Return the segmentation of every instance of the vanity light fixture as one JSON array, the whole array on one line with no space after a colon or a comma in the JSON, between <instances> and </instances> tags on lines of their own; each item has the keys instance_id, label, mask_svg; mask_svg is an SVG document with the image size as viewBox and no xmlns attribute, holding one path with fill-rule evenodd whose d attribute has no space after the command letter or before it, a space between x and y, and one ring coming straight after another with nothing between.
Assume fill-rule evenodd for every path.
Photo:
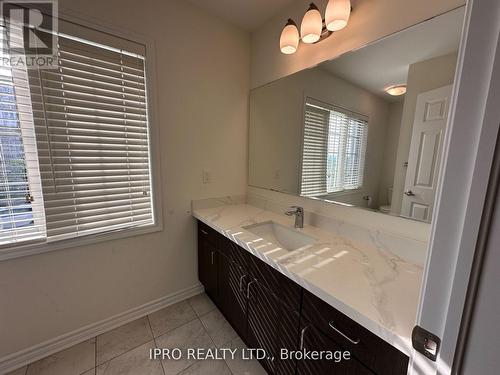
<instances>
[{"instance_id":1,"label":"vanity light fixture","mask_svg":"<svg viewBox=\"0 0 500 375\"><path fill-rule=\"evenodd\" d=\"M347 25L352 8L350 0L329 0L326 10L325 19L322 18L319 8L314 3L310 3L308 10L305 13L300 26L300 38L296 23L292 19L288 19L286 24L282 31L280 39L280 49L283 54L292 54L296 52L300 39L304 43L309 44L316 43L329 37L334 31L338 31L342 29Z\"/></svg>"},{"instance_id":2,"label":"vanity light fixture","mask_svg":"<svg viewBox=\"0 0 500 375\"><path fill-rule=\"evenodd\" d=\"M385 91L390 95L395 96L399 96L405 94L407 89L405 84L402 85L394 85L386 88Z\"/></svg>"},{"instance_id":3,"label":"vanity light fixture","mask_svg":"<svg viewBox=\"0 0 500 375\"><path fill-rule=\"evenodd\" d=\"M292 19L288 19L288 21L283 30L280 39L280 49L283 54L292 54L296 52L299 42L299 32L296 23Z\"/></svg>"},{"instance_id":4,"label":"vanity light fixture","mask_svg":"<svg viewBox=\"0 0 500 375\"><path fill-rule=\"evenodd\" d=\"M322 31L323 25L323 21L321 15L318 8L314 3L310 3L310 5L302 20L301 27L301 38L304 43L311 44L316 42L320 39Z\"/></svg>"},{"instance_id":5,"label":"vanity light fixture","mask_svg":"<svg viewBox=\"0 0 500 375\"><path fill-rule=\"evenodd\" d=\"M351 10L351 5L350 0L330 0L327 5L325 14L325 18L326 28L331 31L338 31L342 29L347 25L349 18Z\"/></svg>"}]
</instances>

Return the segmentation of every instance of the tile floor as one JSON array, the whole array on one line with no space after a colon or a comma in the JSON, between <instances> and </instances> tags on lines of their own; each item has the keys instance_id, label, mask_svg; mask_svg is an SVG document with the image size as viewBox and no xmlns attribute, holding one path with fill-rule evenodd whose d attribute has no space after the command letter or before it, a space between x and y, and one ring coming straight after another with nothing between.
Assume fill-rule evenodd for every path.
<instances>
[{"instance_id":1,"label":"tile floor","mask_svg":"<svg viewBox=\"0 0 500 375\"><path fill-rule=\"evenodd\" d=\"M150 348L179 348L183 350L190 348L245 348L243 342L208 297L203 293L134 321L12 372L7 375L177 375L262 375L267 374L257 361L250 361L239 358L222 360L191 360L184 356L179 360L149 360L149 352Z\"/></svg>"}]
</instances>

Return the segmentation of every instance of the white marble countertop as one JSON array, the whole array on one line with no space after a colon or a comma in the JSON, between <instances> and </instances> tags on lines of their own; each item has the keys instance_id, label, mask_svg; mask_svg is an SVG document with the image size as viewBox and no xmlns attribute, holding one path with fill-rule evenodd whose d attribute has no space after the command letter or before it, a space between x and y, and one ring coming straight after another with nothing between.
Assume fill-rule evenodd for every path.
<instances>
[{"instance_id":1,"label":"white marble countertop","mask_svg":"<svg viewBox=\"0 0 500 375\"><path fill-rule=\"evenodd\" d=\"M381 233L361 229L347 234L340 231L330 231L307 225L300 230L319 241L309 247L293 251L284 250L243 229L244 226L271 220L292 227L295 219L246 204L234 204L211 208L200 208L192 210L194 216L264 261L375 334L408 355L411 349L411 331L415 322L422 272L422 267L400 257L390 250L394 245L387 246L388 237ZM397 239L396 246L404 246L404 241Z\"/></svg>"}]
</instances>

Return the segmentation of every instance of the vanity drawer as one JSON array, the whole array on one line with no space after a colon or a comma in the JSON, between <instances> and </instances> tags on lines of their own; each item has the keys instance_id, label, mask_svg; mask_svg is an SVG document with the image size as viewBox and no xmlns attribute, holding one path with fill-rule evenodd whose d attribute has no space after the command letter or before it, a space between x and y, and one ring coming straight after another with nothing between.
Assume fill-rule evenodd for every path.
<instances>
[{"instance_id":1,"label":"vanity drawer","mask_svg":"<svg viewBox=\"0 0 500 375\"><path fill-rule=\"evenodd\" d=\"M378 374L398 375L407 373L408 361L408 357L392 346L357 323L308 291L304 290L302 310L303 317L314 324L317 329L347 350L356 358L375 373Z\"/></svg>"},{"instance_id":2,"label":"vanity drawer","mask_svg":"<svg viewBox=\"0 0 500 375\"><path fill-rule=\"evenodd\" d=\"M217 238L219 235L216 231L207 225L200 221L198 221L198 240L203 242L207 241L211 243L211 244L215 246L216 244Z\"/></svg>"},{"instance_id":3,"label":"vanity drawer","mask_svg":"<svg viewBox=\"0 0 500 375\"><path fill-rule=\"evenodd\" d=\"M260 283L274 294L292 311L299 312L300 308L302 289L300 286L277 270L254 255L250 254L252 256L249 260L249 271L253 277L259 281Z\"/></svg>"},{"instance_id":4,"label":"vanity drawer","mask_svg":"<svg viewBox=\"0 0 500 375\"><path fill-rule=\"evenodd\" d=\"M248 264L250 259L252 255L247 251L228 238L223 236L219 236L217 246L217 250L229 258L229 259L237 264L248 273L249 266Z\"/></svg>"},{"instance_id":5,"label":"vanity drawer","mask_svg":"<svg viewBox=\"0 0 500 375\"><path fill-rule=\"evenodd\" d=\"M290 279L257 257L241 247L226 237L220 236L218 239L217 250L226 256L241 267L249 275L244 281L245 285L252 279L256 279L267 289L274 294L292 311L300 312L301 292L301 287Z\"/></svg>"}]
</instances>

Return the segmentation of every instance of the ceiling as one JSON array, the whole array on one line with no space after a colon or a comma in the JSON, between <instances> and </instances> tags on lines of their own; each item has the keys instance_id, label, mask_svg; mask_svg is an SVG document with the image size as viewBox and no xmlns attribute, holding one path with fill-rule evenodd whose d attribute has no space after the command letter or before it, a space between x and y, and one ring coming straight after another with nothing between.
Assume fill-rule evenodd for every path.
<instances>
[{"instance_id":1,"label":"ceiling","mask_svg":"<svg viewBox=\"0 0 500 375\"><path fill-rule=\"evenodd\" d=\"M366 89L391 101L397 101L403 97L393 97L385 93L384 88L393 85L406 83L409 65L435 57L442 56L457 51L459 47L460 36L464 15L464 6L412 27L359 50L344 55L334 60L326 62L320 65L321 68L335 75Z\"/></svg>"},{"instance_id":2,"label":"ceiling","mask_svg":"<svg viewBox=\"0 0 500 375\"><path fill-rule=\"evenodd\" d=\"M251 32L256 30L260 26L275 15L282 9L297 0L188 0L192 3L204 9L208 12L233 24L243 29Z\"/></svg>"}]
</instances>

